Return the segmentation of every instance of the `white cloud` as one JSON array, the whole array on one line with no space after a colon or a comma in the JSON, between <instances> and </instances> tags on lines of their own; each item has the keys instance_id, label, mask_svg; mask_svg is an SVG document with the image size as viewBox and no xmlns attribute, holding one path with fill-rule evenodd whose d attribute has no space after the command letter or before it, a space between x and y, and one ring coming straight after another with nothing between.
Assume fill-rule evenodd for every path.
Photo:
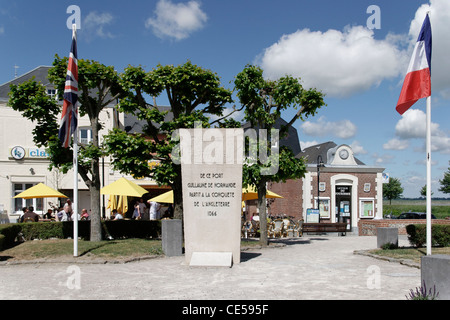
<instances>
[{"instance_id":1,"label":"white cloud","mask_svg":"<svg viewBox=\"0 0 450 320\"><path fill-rule=\"evenodd\" d=\"M329 135L343 139L347 139L351 138L355 136L357 132L357 127L349 120L344 120L333 122L327 121L325 117L321 116L317 122L306 121L300 126L304 133L310 136L314 136L323 137Z\"/></svg>"},{"instance_id":2,"label":"white cloud","mask_svg":"<svg viewBox=\"0 0 450 320\"><path fill-rule=\"evenodd\" d=\"M395 138L392 139L387 142L388 143L383 144L383 149L388 150L404 150L408 148L409 146L409 141Z\"/></svg>"},{"instance_id":3,"label":"white cloud","mask_svg":"<svg viewBox=\"0 0 450 320\"><path fill-rule=\"evenodd\" d=\"M355 140L355 142L354 140L350 146L355 154L358 155L367 154L368 152L363 148L365 147L361 146L360 142Z\"/></svg>"},{"instance_id":4,"label":"white cloud","mask_svg":"<svg viewBox=\"0 0 450 320\"><path fill-rule=\"evenodd\" d=\"M181 40L187 38L194 32L202 28L208 19L206 14L201 10L199 1L191 1L184 3L175 4L168 0L160 0L157 4L154 17L147 19L145 26L152 29L155 35L161 38L172 38L176 40Z\"/></svg>"},{"instance_id":5,"label":"white cloud","mask_svg":"<svg viewBox=\"0 0 450 320\"><path fill-rule=\"evenodd\" d=\"M398 37L389 35L383 40L374 40L374 32L363 26L346 27L343 32L331 29L325 32L315 31L304 29L288 35L284 35L278 42L267 48L257 60L257 64L261 65L264 70L266 77L273 79L289 74L301 78L306 88L315 87L330 96L344 97L362 91L379 84L384 79L397 77L406 69L409 58L404 52L398 49L396 44Z\"/></svg>"},{"instance_id":6,"label":"white cloud","mask_svg":"<svg viewBox=\"0 0 450 320\"><path fill-rule=\"evenodd\" d=\"M114 20L113 16L109 13L98 13L94 11L89 13L86 17L83 22L81 31L86 32L85 37L87 41L91 41L94 37L107 38L114 38L114 35L110 32L105 30Z\"/></svg>"},{"instance_id":7,"label":"white cloud","mask_svg":"<svg viewBox=\"0 0 450 320\"><path fill-rule=\"evenodd\" d=\"M432 39L433 43L432 62L432 80L433 92L439 92L445 99L450 99L450 89L448 85L448 75L450 72L450 61L448 58L448 52L450 52L450 43L448 35L448 30L450 30L450 1L446 0L430 0L429 4L424 4L417 10L415 16L410 25L409 35L410 35L412 43L416 42L427 11L431 11L430 20L432 28ZM408 51L412 53L412 48Z\"/></svg>"},{"instance_id":8,"label":"white cloud","mask_svg":"<svg viewBox=\"0 0 450 320\"><path fill-rule=\"evenodd\" d=\"M406 111L396 125L395 130L395 135L402 139L425 138L426 136L426 114L422 110L418 109L410 109ZM433 123L431 125L431 131L432 135L443 135L439 128L439 124Z\"/></svg>"},{"instance_id":9,"label":"white cloud","mask_svg":"<svg viewBox=\"0 0 450 320\"><path fill-rule=\"evenodd\" d=\"M371 156L374 160L375 165L379 165L379 166L388 164L393 163L394 156L389 154L383 154L381 155L377 153L375 153Z\"/></svg>"},{"instance_id":10,"label":"white cloud","mask_svg":"<svg viewBox=\"0 0 450 320\"><path fill-rule=\"evenodd\" d=\"M399 139L394 138L384 145L382 146L386 149L397 150L403 150L394 147L394 141L399 147L402 143L406 144L411 139L422 139L424 142L422 148L417 148L416 152L424 152L425 148L426 126L426 115L422 110L416 109L410 109L403 114L403 115L396 125L395 130L395 134ZM439 152L443 154L450 154L450 138L447 133L440 129L440 125L432 122L431 125L431 152ZM392 148L388 148L389 145Z\"/></svg>"},{"instance_id":11,"label":"white cloud","mask_svg":"<svg viewBox=\"0 0 450 320\"><path fill-rule=\"evenodd\" d=\"M0 35L3 34L4 34L5 30L3 26L0 26Z\"/></svg>"},{"instance_id":12,"label":"white cloud","mask_svg":"<svg viewBox=\"0 0 450 320\"><path fill-rule=\"evenodd\" d=\"M439 152L443 154L450 154L450 137L442 135L440 136L436 136L432 137L431 142L431 151L434 152Z\"/></svg>"}]
</instances>

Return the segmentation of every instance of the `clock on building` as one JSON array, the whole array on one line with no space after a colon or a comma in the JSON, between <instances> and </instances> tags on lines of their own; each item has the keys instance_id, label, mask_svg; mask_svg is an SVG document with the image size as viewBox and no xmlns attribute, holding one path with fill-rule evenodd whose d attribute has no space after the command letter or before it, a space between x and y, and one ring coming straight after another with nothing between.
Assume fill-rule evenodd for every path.
<instances>
[{"instance_id":1,"label":"clock on building","mask_svg":"<svg viewBox=\"0 0 450 320\"><path fill-rule=\"evenodd\" d=\"M348 158L349 154L348 150L346 149L344 149L340 151L339 154L340 158L344 160L346 160Z\"/></svg>"}]
</instances>

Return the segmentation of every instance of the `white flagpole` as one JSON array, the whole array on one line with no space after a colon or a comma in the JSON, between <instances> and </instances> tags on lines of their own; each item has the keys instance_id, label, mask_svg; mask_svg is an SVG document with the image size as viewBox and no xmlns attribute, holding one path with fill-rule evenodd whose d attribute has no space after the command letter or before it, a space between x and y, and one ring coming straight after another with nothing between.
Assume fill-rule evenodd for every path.
<instances>
[{"instance_id":1,"label":"white flagpole","mask_svg":"<svg viewBox=\"0 0 450 320\"><path fill-rule=\"evenodd\" d=\"M431 255L431 195L431 96L427 97L426 104L427 113L426 120L426 142L427 164L427 181L426 198L427 196L426 203L426 217L427 251L427 255Z\"/></svg>"},{"instance_id":2,"label":"white flagpole","mask_svg":"<svg viewBox=\"0 0 450 320\"><path fill-rule=\"evenodd\" d=\"M78 124L74 133L73 152L73 159L74 181L74 194L73 209L72 216L73 226L74 248L74 257L78 257L78 130ZM76 24L72 24L73 36L76 41L77 31ZM79 106L72 106L77 109Z\"/></svg>"}]
</instances>

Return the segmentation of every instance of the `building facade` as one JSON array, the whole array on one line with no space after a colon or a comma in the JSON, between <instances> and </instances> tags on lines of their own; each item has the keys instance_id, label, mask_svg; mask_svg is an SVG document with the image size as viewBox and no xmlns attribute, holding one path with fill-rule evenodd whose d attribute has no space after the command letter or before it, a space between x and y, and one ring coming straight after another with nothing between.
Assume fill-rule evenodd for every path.
<instances>
[{"instance_id":1,"label":"building facade","mask_svg":"<svg viewBox=\"0 0 450 320\"><path fill-rule=\"evenodd\" d=\"M313 216L309 216L309 209L319 209L320 215L319 222L347 222L347 231L357 233L358 229L358 221L362 219L381 219L383 211L383 174L384 168L368 166L356 158L351 147L347 145L337 145L332 141L309 147L300 152L296 157L303 157L307 165L307 171L304 178L295 180L290 180L285 183L269 183L268 189L284 197L280 199L269 199L269 214L274 216L281 215L293 216L296 221L302 219L306 222L317 222L311 220Z\"/></svg>"}]
</instances>

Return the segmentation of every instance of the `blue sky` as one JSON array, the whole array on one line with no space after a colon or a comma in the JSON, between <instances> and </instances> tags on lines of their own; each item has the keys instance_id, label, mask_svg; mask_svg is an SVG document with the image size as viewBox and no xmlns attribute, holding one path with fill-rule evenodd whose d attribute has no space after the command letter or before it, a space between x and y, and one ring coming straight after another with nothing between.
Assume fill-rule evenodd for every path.
<instances>
[{"instance_id":1,"label":"blue sky","mask_svg":"<svg viewBox=\"0 0 450 320\"><path fill-rule=\"evenodd\" d=\"M288 73L301 79L305 87L313 86L325 92L327 106L321 109L315 117L295 123L303 147L328 141L351 145L359 158L367 164L386 168L385 172L400 179L405 190L404 197L417 197L426 181L425 146L425 100L421 100L402 116L394 110L412 51L412 45L416 40L426 11L431 8L431 20L433 31L432 81L433 85L432 111L432 190L435 196L443 196L438 192L439 182L449 167L450 151L449 105L450 93L450 64L446 55L450 48L450 41L446 33L450 28L450 0L350 0L344 1L322 0L238 0L201 0L183 1L179 0L87 1L82 0L10 1L0 0L0 85L14 78L14 65L19 66L18 75L23 74L40 65L51 65L54 55L67 56L70 46L71 31L66 28L66 21L72 15L66 12L69 5L77 5L81 10L81 28L78 33L78 58L97 60L106 65L113 65L120 72L128 65L141 65L150 70L160 64L181 64L190 59L193 63L218 73L225 87L232 89L231 81L248 63L257 64L263 68L267 77L276 78ZM379 7L380 29L368 28L375 12L367 9L373 4ZM288 111L282 116L287 120L292 114ZM167 102L161 97L157 103L162 105Z\"/></svg>"}]
</instances>

